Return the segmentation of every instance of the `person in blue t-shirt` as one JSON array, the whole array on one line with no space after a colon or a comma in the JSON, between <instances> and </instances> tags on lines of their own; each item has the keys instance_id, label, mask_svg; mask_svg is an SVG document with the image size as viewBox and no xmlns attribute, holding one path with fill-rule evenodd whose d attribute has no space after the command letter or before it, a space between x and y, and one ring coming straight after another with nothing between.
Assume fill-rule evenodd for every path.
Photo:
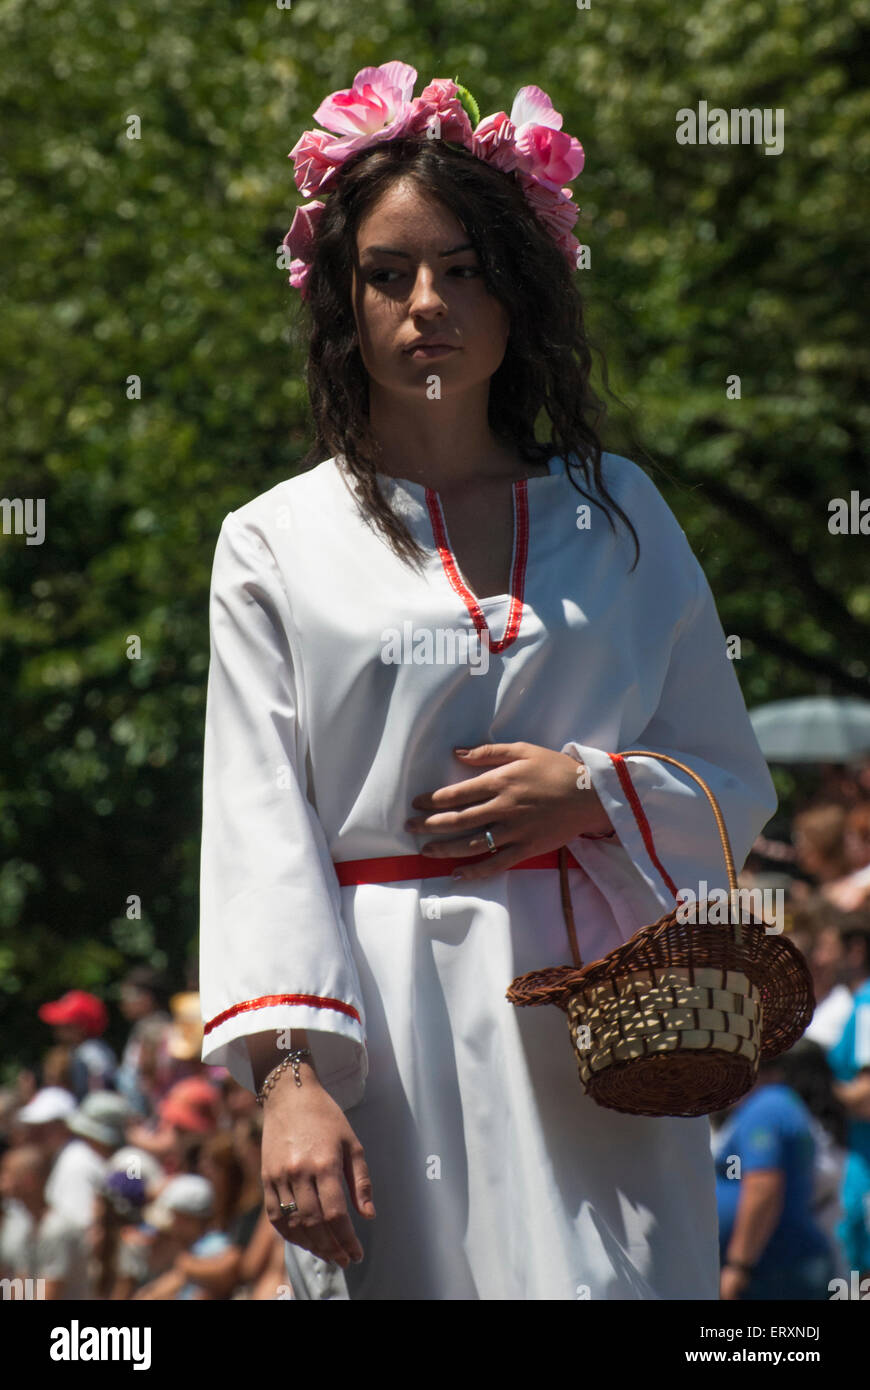
<instances>
[{"instance_id":1,"label":"person in blue t-shirt","mask_svg":"<svg viewBox=\"0 0 870 1390\"><path fill-rule=\"evenodd\" d=\"M850 1114L847 1141L848 1156L845 1164L841 1197L843 1216L838 1232L851 1268L857 1270L861 1278L870 1275L870 911L865 909L848 914L843 920L841 934L847 959L858 973L852 984L854 991L853 1008L840 1039L828 1052L828 1062L839 1083L836 1092Z\"/></svg>"},{"instance_id":2,"label":"person in blue t-shirt","mask_svg":"<svg viewBox=\"0 0 870 1390\"><path fill-rule=\"evenodd\" d=\"M796 1093L783 1083L783 1072L776 1059L761 1062L755 1086L723 1118L714 1136L721 1267L721 1299L761 1300L784 1299L828 1299L828 1282L835 1276L834 1262L828 1239L813 1217L815 1144L810 1113Z\"/></svg>"},{"instance_id":3,"label":"person in blue t-shirt","mask_svg":"<svg viewBox=\"0 0 870 1390\"><path fill-rule=\"evenodd\" d=\"M132 1297L136 1300L188 1300L209 1298L210 1294L196 1281L197 1263L222 1254L233 1244L226 1233L212 1228L215 1205L215 1190L213 1184L203 1176L194 1174L179 1174L170 1180L144 1214L149 1223L157 1229L167 1230L175 1254L169 1268L136 1291Z\"/></svg>"}]
</instances>

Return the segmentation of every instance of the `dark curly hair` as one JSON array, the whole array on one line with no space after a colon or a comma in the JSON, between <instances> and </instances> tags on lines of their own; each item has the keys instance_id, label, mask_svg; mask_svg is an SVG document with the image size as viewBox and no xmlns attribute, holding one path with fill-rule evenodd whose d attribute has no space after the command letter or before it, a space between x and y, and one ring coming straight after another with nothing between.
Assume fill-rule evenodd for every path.
<instances>
[{"instance_id":1,"label":"dark curly hair","mask_svg":"<svg viewBox=\"0 0 870 1390\"><path fill-rule=\"evenodd\" d=\"M355 482L363 513L381 530L397 554L409 560L423 559L423 550L389 506L378 485L379 447L369 428L368 375L359 351L352 302L352 277L357 255L357 230L366 213L397 179L410 180L456 215L479 256L485 286L508 311L511 326L504 359L490 381L488 413L491 432L532 465L559 454L578 493L604 511L613 532L612 510L625 522L634 539L636 566L640 544L633 524L606 489L601 474L602 447L597 430L606 408L589 384L593 346L585 330L582 300L567 260L532 209L515 178L481 160L464 147L416 135L368 147L349 157L333 180L315 238L305 304L310 314L307 383L316 432L315 442L302 461L303 469L331 457L340 458ZM550 436L545 443L536 440L536 423L543 410L549 419ZM606 366L602 358L603 383L609 394Z\"/></svg>"}]
</instances>

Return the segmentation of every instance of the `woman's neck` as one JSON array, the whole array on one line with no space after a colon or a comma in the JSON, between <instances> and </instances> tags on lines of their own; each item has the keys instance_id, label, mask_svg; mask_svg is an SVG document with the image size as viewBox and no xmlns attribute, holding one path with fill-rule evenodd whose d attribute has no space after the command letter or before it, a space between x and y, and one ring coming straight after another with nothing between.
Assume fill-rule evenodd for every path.
<instances>
[{"instance_id":1,"label":"woman's neck","mask_svg":"<svg viewBox=\"0 0 870 1390\"><path fill-rule=\"evenodd\" d=\"M516 448L499 440L492 431L486 415L486 396L473 402L466 397L419 402L417 398L407 403L379 399L377 392L372 390L370 402L370 431L382 450L378 473L419 482L436 490L487 478L517 478L531 471Z\"/></svg>"}]
</instances>

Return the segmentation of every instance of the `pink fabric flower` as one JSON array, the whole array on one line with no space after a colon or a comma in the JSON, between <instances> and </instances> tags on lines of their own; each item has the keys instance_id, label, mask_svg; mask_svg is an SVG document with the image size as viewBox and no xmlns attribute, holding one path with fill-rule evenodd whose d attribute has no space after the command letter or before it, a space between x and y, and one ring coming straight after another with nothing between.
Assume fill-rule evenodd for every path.
<instances>
[{"instance_id":1,"label":"pink fabric flower","mask_svg":"<svg viewBox=\"0 0 870 1390\"><path fill-rule=\"evenodd\" d=\"M558 191L565 183L575 179L582 170L585 160L585 154L579 141L563 132L544 126L528 126L517 131L516 145L526 171L546 187Z\"/></svg>"},{"instance_id":2,"label":"pink fabric flower","mask_svg":"<svg viewBox=\"0 0 870 1390\"><path fill-rule=\"evenodd\" d=\"M472 127L468 116L457 94L456 83L449 79L435 79L427 85L419 97L413 99L411 119L405 134L422 134L432 127L434 118L438 119L439 138L471 148L472 138Z\"/></svg>"},{"instance_id":3,"label":"pink fabric flower","mask_svg":"<svg viewBox=\"0 0 870 1390\"><path fill-rule=\"evenodd\" d=\"M556 244L571 264L574 269L578 268L580 247L581 243L572 234L567 234L556 239Z\"/></svg>"},{"instance_id":4,"label":"pink fabric flower","mask_svg":"<svg viewBox=\"0 0 870 1390\"><path fill-rule=\"evenodd\" d=\"M474 130L471 149L476 156L487 161L505 172L510 172L517 167L518 158L515 146L515 127L504 111L482 119Z\"/></svg>"},{"instance_id":5,"label":"pink fabric flower","mask_svg":"<svg viewBox=\"0 0 870 1390\"><path fill-rule=\"evenodd\" d=\"M322 201L315 201L296 208L291 226L281 245L291 254L289 284L302 292L303 298L307 297L307 283L311 267L313 242L325 205Z\"/></svg>"},{"instance_id":6,"label":"pink fabric flower","mask_svg":"<svg viewBox=\"0 0 870 1390\"><path fill-rule=\"evenodd\" d=\"M411 114L411 96L418 72L412 67L397 60L380 66L363 68L357 73L352 87L332 94L323 101L314 113L314 118L324 127L341 138L322 143L321 156L333 164L340 164L356 151L383 140L394 139L405 133Z\"/></svg>"},{"instance_id":7,"label":"pink fabric flower","mask_svg":"<svg viewBox=\"0 0 870 1390\"><path fill-rule=\"evenodd\" d=\"M556 239L569 232L576 222L579 215L579 209L572 199L570 189L553 190L530 175L520 172L518 178L525 195L537 217Z\"/></svg>"},{"instance_id":8,"label":"pink fabric flower","mask_svg":"<svg viewBox=\"0 0 870 1390\"><path fill-rule=\"evenodd\" d=\"M516 129L515 141L522 168L547 187L556 191L579 175L585 162L585 155L581 143L561 130L563 117L553 107L550 98L537 86L526 86L518 92L513 104L510 118Z\"/></svg>"},{"instance_id":9,"label":"pink fabric flower","mask_svg":"<svg viewBox=\"0 0 870 1390\"><path fill-rule=\"evenodd\" d=\"M334 143L333 137L323 131L317 130L305 131L291 151L288 157L294 159L294 178L298 189L306 197L323 190L335 174L337 165L324 154L324 146Z\"/></svg>"}]
</instances>

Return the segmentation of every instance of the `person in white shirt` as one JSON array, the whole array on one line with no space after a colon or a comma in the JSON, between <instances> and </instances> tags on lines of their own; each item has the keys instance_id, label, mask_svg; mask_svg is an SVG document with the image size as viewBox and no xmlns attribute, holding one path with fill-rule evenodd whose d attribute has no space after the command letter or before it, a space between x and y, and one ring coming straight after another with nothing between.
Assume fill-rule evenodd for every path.
<instances>
[{"instance_id":1,"label":"person in white shirt","mask_svg":"<svg viewBox=\"0 0 870 1390\"><path fill-rule=\"evenodd\" d=\"M9 1149L0 1161L0 1191L5 1203L15 1204L15 1208L0 1227L0 1269L15 1297L72 1301L89 1299L91 1295L85 1234L83 1228L46 1202L46 1187L51 1161L49 1154L34 1144Z\"/></svg>"},{"instance_id":2,"label":"person in white shirt","mask_svg":"<svg viewBox=\"0 0 870 1390\"><path fill-rule=\"evenodd\" d=\"M806 957L812 978L816 1004L811 1021L803 1036L817 1043L827 1051L839 1040L854 1003L852 992L843 977L844 965L844 950L838 926L839 911L818 893L796 908L793 915L793 937Z\"/></svg>"},{"instance_id":3,"label":"person in white shirt","mask_svg":"<svg viewBox=\"0 0 870 1390\"><path fill-rule=\"evenodd\" d=\"M850 872L842 878L826 884L823 890L824 896L843 911L850 912L870 903L870 798L865 798L850 808L846 816L844 835L845 850Z\"/></svg>"},{"instance_id":4,"label":"person in white shirt","mask_svg":"<svg viewBox=\"0 0 870 1390\"><path fill-rule=\"evenodd\" d=\"M94 1219L94 1200L107 1170L107 1159L125 1143L126 1127L134 1117L133 1109L123 1097L113 1092L92 1092L65 1122L71 1137L58 1154L48 1182L47 1201L76 1224L88 1228Z\"/></svg>"}]
</instances>

